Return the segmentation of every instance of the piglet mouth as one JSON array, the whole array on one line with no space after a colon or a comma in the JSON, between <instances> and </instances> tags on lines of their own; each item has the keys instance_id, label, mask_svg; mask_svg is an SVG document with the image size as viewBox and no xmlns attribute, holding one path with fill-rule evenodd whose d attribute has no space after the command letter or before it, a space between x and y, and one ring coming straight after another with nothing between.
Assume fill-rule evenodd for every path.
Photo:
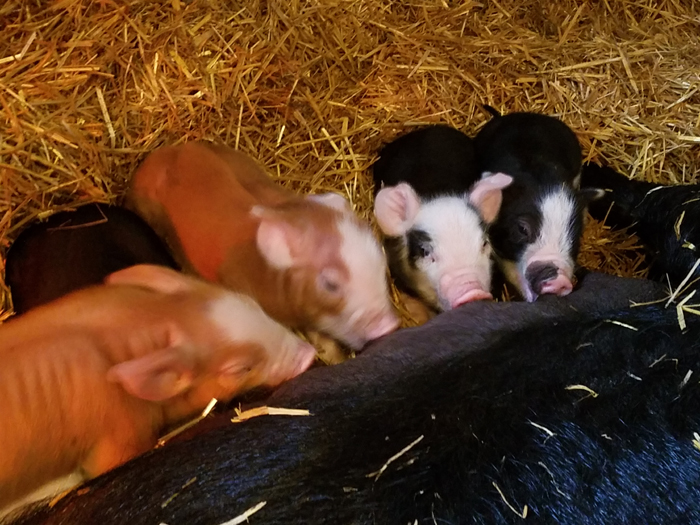
<instances>
[{"instance_id":1,"label":"piglet mouth","mask_svg":"<svg viewBox=\"0 0 700 525\"><path fill-rule=\"evenodd\" d=\"M485 300L492 300L493 298L492 294L482 289L475 289L466 292L451 302L451 308L455 308L463 304L476 301Z\"/></svg>"},{"instance_id":2,"label":"piglet mouth","mask_svg":"<svg viewBox=\"0 0 700 525\"><path fill-rule=\"evenodd\" d=\"M444 305L444 309L448 310L453 309L463 304L476 301L493 299L492 295L486 291L480 282L470 280L459 284L452 284L443 292L441 301Z\"/></svg>"}]
</instances>

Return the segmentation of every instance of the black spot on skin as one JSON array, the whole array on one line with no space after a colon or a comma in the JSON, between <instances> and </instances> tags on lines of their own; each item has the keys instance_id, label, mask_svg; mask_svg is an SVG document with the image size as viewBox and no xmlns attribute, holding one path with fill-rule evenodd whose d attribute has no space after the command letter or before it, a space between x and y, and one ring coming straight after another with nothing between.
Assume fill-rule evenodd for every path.
<instances>
[{"instance_id":1,"label":"black spot on skin","mask_svg":"<svg viewBox=\"0 0 700 525\"><path fill-rule=\"evenodd\" d=\"M415 266L415 262L419 259L424 257L432 251L432 240L429 234L422 230L412 229L407 234L408 256L410 263Z\"/></svg>"}]
</instances>

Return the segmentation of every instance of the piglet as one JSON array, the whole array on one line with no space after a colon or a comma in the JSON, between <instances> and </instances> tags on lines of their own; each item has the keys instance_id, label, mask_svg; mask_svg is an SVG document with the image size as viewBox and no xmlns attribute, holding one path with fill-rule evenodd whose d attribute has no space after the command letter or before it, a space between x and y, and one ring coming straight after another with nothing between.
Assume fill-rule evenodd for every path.
<instances>
[{"instance_id":1,"label":"piglet","mask_svg":"<svg viewBox=\"0 0 700 525\"><path fill-rule=\"evenodd\" d=\"M583 227L583 213L588 202L601 194L596 188L579 190L581 163L581 149L575 133L564 123L553 117L532 113L517 113L501 116L492 108L487 107L495 116L475 137L475 147L478 166L483 178L497 172L507 173L514 181L503 193L503 202L497 219L490 230L490 234L497 260L505 276L530 303L543 294L568 295L573 289L573 275Z\"/></svg>"},{"instance_id":2,"label":"piglet","mask_svg":"<svg viewBox=\"0 0 700 525\"><path fill-rule=\"evenodd\" d=\"M94 477L153 447L162 429L203 409L213 397L225 401L237 394L260 385L275 386L303 372L314 361L314 349L265 315L256 303L246 297L162 267L141 264L110 275L107 285L86 288L37 308L0 327L0 398L2 402L2 424L0 428L0 508L50 480L81 468L86 477Z\"/></svg>"},{"instance_id":3,"label":"piglet","mask_svg":"<svg viewBox=\"0 0 700 525\"><path fill-rule=\"evenodd\" d=\"M21 232L8 251L6 263L6 283L11 289L14 309L17 314L21 314L32 308L51 301L78 289L101 283L108 274L138 264L154 264L173 268L177 266L164 243L148 225L134 213L122 207L99 204L86 204L73 211L58 212L45 221L34 223Z\"/></svg>"},{"instance_id":4,"label":"piglet","mask_svg":"<svg viewBox=\"0 0 700 525\"><path fill-rule=\"evenodd\" d=\"M446 125L436 125L416 130L400 137L383 148L373 170L376 193L374 211L378 223L385 236L385 247L392 276L400 290L418 298L435 311L449 310L467 302L491 298L491 248L485 229L498 215L502 192L511 182L511 177L499 173L479 180L472 141L463 133Z\"/></svg>"},{"instance_id":5,"label":"piglet","mask_svg":"<svg viewBox=\"0 0 700 525\"><path fill-rule=\"evenodd\" d=\"M342 196L332 193L302 197L275 184L252 159L233 149L199 142L159 149L148 157L133 178L127 201L173 248L177 262L206 278L252 296L272 318L295 328L320 331L356 349L396 328L399 323L390 303L386 278L386 261L368 225L360 221Z\"/></svg>"}]
</instances>

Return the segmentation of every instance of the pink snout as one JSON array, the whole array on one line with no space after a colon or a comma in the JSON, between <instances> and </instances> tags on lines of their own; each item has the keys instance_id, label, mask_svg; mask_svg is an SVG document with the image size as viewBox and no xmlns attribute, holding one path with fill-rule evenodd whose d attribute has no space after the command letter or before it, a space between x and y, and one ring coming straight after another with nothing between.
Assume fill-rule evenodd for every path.
<instances>
[{"instance_id":1,"label":"pink snout","mask_svg":"<svg viewBox=\"0 0 700 525\"><path fill-rule=\"evenodd\" d=\"M296 377L308 369L314 362L316 354L316 350L313 345L303 341L300 341L298 345L290 378Z\"/></svg>"},{"instance_id":2,"label":"pink snout","mask_svg":"<svg viewBox=\"0 0 700 525\"><path fill-rule=\"evenodd\" d=\"M399 324L399 319L394 313L386 313L381 315L380 315L371 321L366 332L366 336L367 340L373 340L392 332L398 328Z\"/></svg>"},{"instance_id":3,"label":"pink snout","mask_svg":"<svg viewBox=\"0 0 700 525\"><path fill-rule=\"evenodd\" d=\"M450 283L441 283L442 294L450 308L455 308L460 305L470 302L482 300L492 300L492 295L484 289L481 283L475 280L454 280ZM447 279L443 279L445 282Z\"/></svg>"},{"instance_id":4,"label":"pink snout","mask_svg":"<svg viewBox=\"0 0 700 525\"><path fill-rule=\"evenodd\" d=\"M283 355L270 356L268 359L268 367L266 371L265 384L269 386L276 386L301 374L305 371L313 364L317 350L310 344L299 339L297 341L286 347L290 353Z\"/></svg>"},{"instance_id":5,"label":"pink snout","mask_svg":"<svg viewBox=\"0 0 700 525\"><path fill-rule=\"evenodd\" d=\"M573 284L569 278L562 274L558 274L556 278L543 283L541 289L541 294L553 294L559 296L565 296L572 292Z\"/></svg>"}]
</instances>

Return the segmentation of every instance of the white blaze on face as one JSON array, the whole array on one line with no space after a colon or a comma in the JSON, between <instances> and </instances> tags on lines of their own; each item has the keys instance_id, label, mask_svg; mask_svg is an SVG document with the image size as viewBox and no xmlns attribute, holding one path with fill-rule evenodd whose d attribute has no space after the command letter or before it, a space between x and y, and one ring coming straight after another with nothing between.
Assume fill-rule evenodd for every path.
<instances>
[{"instance_id":1,"label":"white blaze on face","mask_svg":"<svg viewBox=\"0 0 700 525\"><path fill-rule=\"evenodd\" d=\"M428 283L419 283L421 289L430 288L437 297L437 301L442 309L448 310L454 307L465 294L480 291L485 294L490 291L491 275L490 248L481 218L475 209L468 205L463 197L439 197L425 202L418 213L412 229L424 231L430 237L431 251L426 257L419 258L416 262L418 268L426 277Z\"/></svg>"},{"instance_id":2,"label":"white blaze on face","mask_svg":"<svg viewBox=\"0 0 700 525\"><path fill-rule=\"evenodd\" d=\"M354 348L360 348L368 341L379 337L394 330L398 325L398 319L394 313L390 300L386 276L387 270L385 257L377 241L368 228L362 226L352 217L342 216L338 222L338 230L341 237L340 256L349 272L349 278L345 292L345 305L340 315L330 315L323 317L320 321L321 330L345 342Z\"/></svg>"},{"instance_id":3,"label":"white blaze on face","mask_svg":"<svg viewBox=\"0 0 700 525\"><path fill-rule=\"evenodd\" d=\"M541 214L541 224L536 240L526 248L517 264L517 271L513 268L506 268L505 272L512 282L518 285L527 301L534 301L537 297L537 293L532 290L525 277L528 267L535 263L550 263L557 269L558 279L570 282L573 276L574 264L572 253L574 238L572 227L577 209L572 192L568 191L563 187L559 187L542 198L538 205L538 209Z\"/></svg>"}]
</instances>

